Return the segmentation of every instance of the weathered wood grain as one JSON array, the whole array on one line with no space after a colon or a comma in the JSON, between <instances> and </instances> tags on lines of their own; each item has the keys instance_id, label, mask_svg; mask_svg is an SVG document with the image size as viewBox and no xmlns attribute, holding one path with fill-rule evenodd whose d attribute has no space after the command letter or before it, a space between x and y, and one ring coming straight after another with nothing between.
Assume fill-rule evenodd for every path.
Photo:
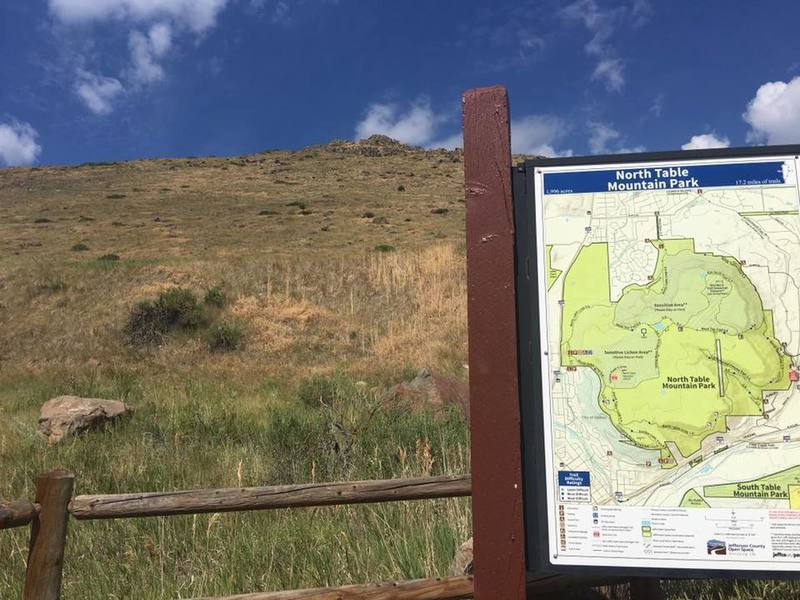
<instances>
[{"instance_id":1,"label":"weathered wood grain","mask_svg":"<svg viewBox=\"0 0 800 600\"><path fill-rule=\"evenodd\" d=\"M467 576L450 578L413 580L372 585L351 585L333 588L326 588L233 595L215 599L207 598L198 600L454 600L472 597L473 589L472 577Z\"/></svg>"},{"instance_id":2,"label":"weathered wood grain","mask_svg":"<svg viewBox=\"0 0 800 600\"><path fill-rule=\"evenodd\" d=\"M67 507L73 492L74 474L64 470L55 470L43 474L38 478L36 492L36 501L40 506L40 511L33 520L26 573L23 591L23 600L59 600L60 593L68 517Z\"/></svg>"},{"instance_id":3,"label":"weathered wood grain","mask_svg":"<svg viewBox=\"0 0 800 600\"><path fill-rule=\"evenodd\" d=\"M525 558L522 487L519 396L518 389L514 243L515 237L511 175L511 155L508 96L504 86L468 90L464 96L464 167L465 175L470 407L473 491L473 523L475 578L475 597L481 600L522 600L525 596Z\"/></svg>"},{"instance_id":4,"label":"weathered wood grain","mask_svg":"<svg viewBox=\"0 0 800 600\"><path fill-rule=\"evenodd\" d=\"M334 505L386 502L467 496L471 494L471 478L467 475L423 478L304 484L261 487L194 490L104 495L77 495L70 504L70 512L77 519L102 519L224 512Z\"/></svg>"},{"instance_id":5,"label":"weathered wood grain","mask_svg":"<svg viewBox=\"0 0 800 600\"><path fill-rule=\"evenodd\" d=\"M37 504L24 500L19 501L0 501L0 529L7 529L24 526L32 522L38 513L40 508Z\"/></svg>"}]
</instances>

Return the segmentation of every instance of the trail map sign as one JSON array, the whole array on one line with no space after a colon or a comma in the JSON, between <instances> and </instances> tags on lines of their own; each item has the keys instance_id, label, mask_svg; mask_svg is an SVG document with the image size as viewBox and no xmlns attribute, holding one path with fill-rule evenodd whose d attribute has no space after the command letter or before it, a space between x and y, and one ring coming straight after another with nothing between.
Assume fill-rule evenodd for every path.
<instances>
[{"instance_id":1,"label":"trail map sign","mask_svg":"<svg viewBox=\"0 0 800 600\"><path fill-rule=\"evenodd\" d=\"M576 567L635 568L639 573L672 571L676 574L750 572L772 577L800 570L800 195L798 146L736 150L529 161L514 172L518 257L517 280L528 560L530 569L567 572Z\"/></svg>"}]
</instances>

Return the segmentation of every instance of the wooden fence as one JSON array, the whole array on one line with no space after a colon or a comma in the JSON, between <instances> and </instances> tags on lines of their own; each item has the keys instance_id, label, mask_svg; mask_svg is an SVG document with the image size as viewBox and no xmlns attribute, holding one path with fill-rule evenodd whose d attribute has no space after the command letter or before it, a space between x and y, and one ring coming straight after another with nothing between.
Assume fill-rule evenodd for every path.
<instances>
[{"instance_id":1,"label":"wooden fence","mask_svg":"<svg viewBox=\"0 0 800 600\"><path fill-rule=\"evenodd\" d=\"M466 475L418 478L237 488L189 490L184 491L72 496L75 476L66 470L53 470L38 477L35 501L0 501L0 530L31 525L30 545L23 592L23 600L59 600L64 562L67 524L70 517L80 520L111 519L274 509L402 501L471 496L471 477ZM374 585L352 585L340 587L234 595L216 600L246 599L251 600L449 600L473 597L472 576L403 581Z\"/></svg>"}]
</instances>

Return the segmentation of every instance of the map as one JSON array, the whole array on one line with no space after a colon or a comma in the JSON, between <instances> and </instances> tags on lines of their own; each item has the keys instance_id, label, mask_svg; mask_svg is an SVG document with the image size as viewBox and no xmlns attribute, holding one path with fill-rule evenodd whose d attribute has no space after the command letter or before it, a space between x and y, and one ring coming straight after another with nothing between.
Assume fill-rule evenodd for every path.
<instances>
[{"instance_id":1,"label":"map","mask_svg":"<svg viewBox=\"0 0 800 600\"><path fill-rule=\"evenodd\" d=\"M552 554L566 564L590 564L596 556L619 556L639 565L641 561L683 560L716 561L711 568L769 569L776 559L797 562L800 557L800 226L797 159L794 155L760 158L569 167L537 167L536 188L546 438Z\"/></svg>"}]
</instances>

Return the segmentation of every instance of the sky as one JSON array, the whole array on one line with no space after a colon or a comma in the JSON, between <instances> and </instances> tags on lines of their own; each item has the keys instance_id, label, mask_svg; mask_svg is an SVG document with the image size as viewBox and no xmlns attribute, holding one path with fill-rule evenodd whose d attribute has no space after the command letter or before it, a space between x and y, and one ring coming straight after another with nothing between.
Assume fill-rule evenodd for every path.
<instances>
[{"instance_id":1,"label":"sky","mask_svg":"<svg viewBox=\"0 0 800 600\"><path fill-rule=\"evenodd\" d=\"M800 2L727 0L605 0L482 2L447 0L361 1L353 0L1 0L0 13L0 166L67 164L154 157L234 155L273 149L297 149L338 139L360 139L379 132L415 146L452 148L461 145L461 94L468 88L497 84L507 85L511 102L513 151L552 156L769 144L800 143Z\"/></svg>"}]
</instances>

